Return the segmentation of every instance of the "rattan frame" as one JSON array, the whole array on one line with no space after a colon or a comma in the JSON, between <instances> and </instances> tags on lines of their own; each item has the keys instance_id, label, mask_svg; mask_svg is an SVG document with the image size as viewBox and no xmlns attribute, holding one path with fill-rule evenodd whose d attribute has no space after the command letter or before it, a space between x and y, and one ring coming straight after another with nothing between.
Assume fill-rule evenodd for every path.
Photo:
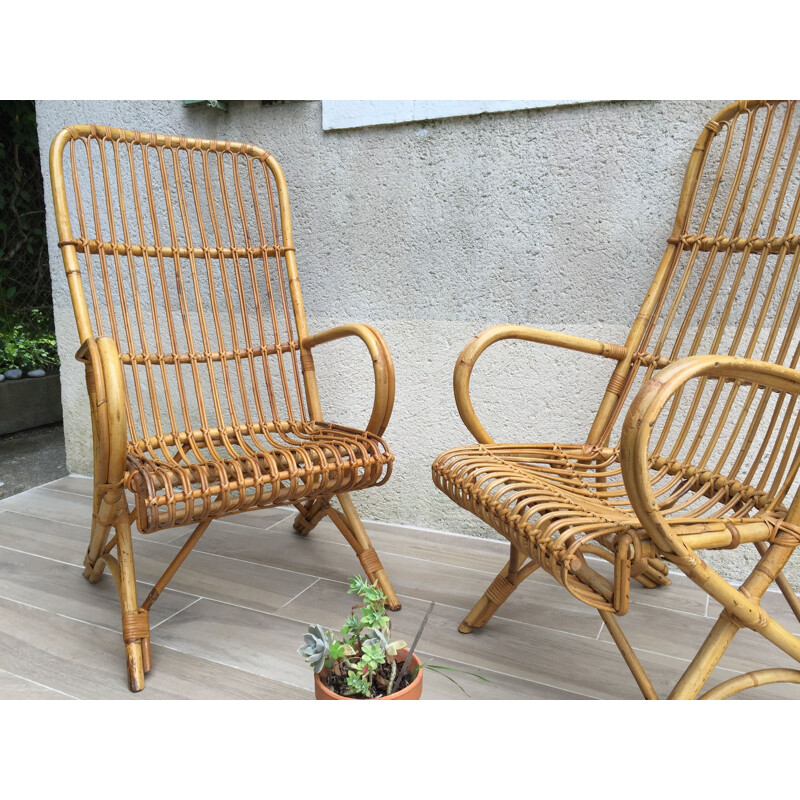
<instances>
[{"instance_id":1,"label":"rattan frame","mask_svg":"<svg viewBox=\"0 0 800 800\"><path fill-rule=\"evenodd\" d=\"M144 133L94 125L72 125L57 133L50 150L50 171L57 229L80 342L76 358L85 364L94 442L94 497L91 533L83 575L94 584L108 567L116 583L121 606L130 691L142 691L151 662L148 611L213 520L253 509L293 504L298 510L294 530L306 536L323 517L329 516L356 553L369 579L379 583L394 611L401 606L348 493L384 483L390 475L393 456L382 438L393 408L395 383L392 359L383 337L371 326L351 323L309 336L297 272L286 179L280 165L266 150L246 144ZM372 414L363 432L324 422L312 350L342 337L361 338L373 364L375 386ZM137 601L131 523L145 533L193 523L195 529L142 604ZM125 489L135 498L135 509L129 509ZM335 496L342 510L330 505Z\"/></svg>"},{"instance_id":2,"label":"rattan frame","mask_svg":"<svg viewBox=\"0 0 800 800\"><path fill-rule=\"evenodd\" d=\"M799 620L800 601L782 571L800 541L800 494L795 493L800 461L800 433L796 401L800 391L796 335L800 306L798 294L800 190L797 177L800 130L794 101L742 101L727 106L706 124L691 154L666 251L624 346L516 325L499 325L483 331L466 346L456 363L453 380L458 413L478 444L446 451L433 462L433 482L453 500L482 519L510 541L510 560L458 628L464 634L483 626L527 576L542 567L577 598L597 609L646 699L657 699L656 690L616 619L628 612L631 578L650 589L669 584L668 564L672 563L724 607L716 623L669 698L697 698L737 632L747 626L800 662L800 640L765 611L759 600L774 582ZM617 361L584 444L496 444L479 420L470 399L469 380L478 357L491 345L511 338L599 356ZM759 562L741 586L736 588L699 556L699 550L745 547L755 546ZM800 683L800 669L766 668L733 678L704 693L703 698L724 698L750 687L778 682ZM618 446L609 444L618 419L624 419ZM591 557L599 557L614 567L610 579ZM718 136L714 159L708 157Z\"/></svg>"}]
</instances>

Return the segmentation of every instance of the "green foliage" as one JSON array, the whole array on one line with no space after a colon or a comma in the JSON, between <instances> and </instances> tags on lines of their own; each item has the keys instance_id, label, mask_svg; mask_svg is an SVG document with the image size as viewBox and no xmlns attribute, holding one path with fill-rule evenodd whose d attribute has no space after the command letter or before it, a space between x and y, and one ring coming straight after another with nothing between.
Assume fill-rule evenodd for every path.
<instances>
[{"instance_id":1,"label":"green foliage","mask_svg":"<svg viewBox=\"0 0 800 800\"><path fill-rule=\"evenodd\" d=\"M52 331L52 318L40 309L33 309L25 314L0 315L0 372L10 369L32 370L38 368L53 368L59 364L55 335Z\"/></svg>"},{"instance_id":2,"label":"green foliage","mask_svg":"<svg viewBox=\"0 0 800 800\"><path fill-rule=\"evenodd\" d=\"M345 680L348 695L370 698L379 690L386 694L392 694L396 669L394 665L398 651L407 645L401 641L390 641L390 621L385 609L386 596L376 585L370 584L358 575L350 581L348 594L357 594L363 601L345 621L337 639L333 631L326 630L317 625L309 627L308 632L304 637L306 643L297 650L316 671L320 672L323 668ZM387 663L392 664L391 679L388 684L381 686L376 685L376 673L380 666Z\"/></svg>"},{"instance_id":3,"label":"green foliage","mask_svg":"<svg viewBox=\"0 0 800 800\"><path fill-rule=\"evenodd\" d=\"M408 647L404 641L390 641L390 620L385 611L386 597L376 584L369 584L359 576L354 576L349 583L348 594L355 594L362 598L362 604L354 607L341 629L337 638L333 631L327 630L318 625L311 626L304 638L305 644L297 650L317 672L327 671L323 678L335 675L344 682L347 688L345 696L375 697L381 694L390 695L399 687L406 664L398 671L396 659L400 649ZM426 662L414 668L407 660L410 674L415 678L420 668L426 668L436 672L457 685L464 693L468 694L458 682L446 673L455 672L471 675L485 682L490 682L482 675ZM406 658L410 658L434 605L433 601L421 624L412 647ZM388 678L377 671L384 664L391 665Z\"/></svg>"}]
</instances>

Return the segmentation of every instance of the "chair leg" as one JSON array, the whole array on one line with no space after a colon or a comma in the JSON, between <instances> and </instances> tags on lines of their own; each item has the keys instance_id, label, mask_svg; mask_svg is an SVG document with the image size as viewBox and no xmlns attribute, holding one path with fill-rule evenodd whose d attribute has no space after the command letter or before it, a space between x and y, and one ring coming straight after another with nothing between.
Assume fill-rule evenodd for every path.
<instances>
[{"instance_id":1,"label":"chair leg","mask_svg":"<svg viewBox=\"0 0 800 800\"><path fill-rule=\"evenodd\" d=\"M399 610L401 605L389 579L364 527L348 493L341 493L336 495L344 514L329 506L325 511L354 550L369 580L377 583L386 596L386 607L393 611Z\"/></svg>"},{"instance_id":2,"label":"chair leg","mask_svg":"<svg viewBox=\"0 0 800 800\"><path fill-rule=\"evenodd\" d=\"M473 629L483 627L491 618L505 601L522 582L527 577L539 567L538 563L531 561L523 569L522 564L526 558L512 543L509 560L466 617L458 627L459 632L466 634L471 633Z\"/></svg>"},{"instance_id":3,"label":"chair leg","mask_svg":"<svg viewBox=\"0 0 800 800\"><path fill-rule=\"evenodd\" d=\"M325 517L330 504L330 496L326 497L318 498L302 503L295 504L295 508L299 511L293 522L293 529L299 534L305 536Z\"/></svg>"},{"instance_id":4,"label":"chair leg","mask_svg":"<svg viewBox=\"0 0 800 800\"><path fill-rule=\"evenodd\" d=\"M84 561L84 569L83 576L91 583L97 583L102 576L106 562L101 556L103 549L106 544L113 521L117 513L117 504L122 490L118 489L110 491L95 484L94 491L93 510L90 539Z\"/></svg>"},{"instance_id":5,"label":"chair leg","mask_svg":"<svg viewBox=\"0 0 800 800\"><path fill-rule=\"evenodd\" d=\"M630 644L622 631L617 618L612 612L598 609L599 613L638 685L645 699L652 700L658 700L656 691Z\"/></svg>"},{"instance_id":6,"label":"chair leg","mask_svg":"<svg viewBox=\"0 0 800 800\"><path fill-rule=\"evenodd\" d=\"M760 600L771 583L777 580L796 545L792 542L790 547L779 539L763 549L761 560L738 590L733 588L703 562L698 559L690 559L684 564L679 561L679 565L688 576L702 587L723 606L723 611L695 657L671 693L669 699L695 699L731 643L737 632L743 627L749 627L800 662L800 639L774 620L760 605ZM750 620L741 618L742 610L749 611ZM737 691L747 687L746 682L735 687Z\"/></svg>"},{"instance_id":7,"label":"chair leg","mask_svg":"<svg viewBox=\"0 0 800 800\"><path fill-rule=\"evenodd\" d=\"M129 684L131 692L138 692L145 688L144 673L150 670L150 632L148 611L138 607L137 598L131 532L127 506L123 495L119 500L117 517L114 523L115 533L116 558L109 554L103 555L101 560L106 562L115 580L121 605L123 640L125 644Z\"/></svg>"}]
</instances>

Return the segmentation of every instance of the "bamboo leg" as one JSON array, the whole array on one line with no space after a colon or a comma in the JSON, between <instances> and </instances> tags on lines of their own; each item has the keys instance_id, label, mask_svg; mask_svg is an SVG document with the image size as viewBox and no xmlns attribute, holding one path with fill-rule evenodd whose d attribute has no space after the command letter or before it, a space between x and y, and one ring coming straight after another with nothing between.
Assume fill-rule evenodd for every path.
<instances>
[{"instance_id":1,"label":"bamboo leg","mask_svg":"<svg viewBox=\"0 0 800 800\"><path fill-rule=\"evenodd\" d=\"M670 694L668 699L694 699L699 693L740 628L735 621L731 619L727 612L723 611L698 652L685 672Z\"/></svg>"},{"instance_id":2,"label":"bamboo leg","mask_svg":"<svg viewBox=\"0 0 800 800\"><path fill-rule=\"evenodd\" d=\"M800 600L789 583L783 572L779 572L775 580L788 604L798 620L800 621ZM767 545L762 542L753 542L761 557L767 552Z\"/></svg>"},{"instance_id":3,"label":"bamboo leg","mask_svg":"<svg viewBox=\"0 0 800 800\"><path fill-rule=\"evenodd\" d=\"M459 632L466 634L471 633L473 629L483 627L522 581L539 567L538 563L531 561L523 568L524 556L512 543L510 553L510 559L469 613L458 627Z\"/></svg>"},{"instance_id":4,"label":"bamboo leg","mask_svg":"<svg viewBox=\"0 0 800 800\"><path fill-rule=\"evenodd\" d=\"M325 515L330 504L330 497L318 498L302 503L294 504L299 512L295 518L293 524L293 529L299 534L305 536L312 530Z\"/></svg>"},{"instance_id":5,"label":"bamboo leg","mask_svg":"<svg viewBox=\"0 0 800 800\"><path fill-rule=\"evenodd\" d=\"M399 610L401 606L396 594L364 527L348 493L341 493L336 495L344 513L343 515L329 506L327 512L334 523L354 550L371 583L377 581L379 586L387 597L386 606L393 611Z\"/></svg>"},{"instance_id":6,"label":"bamboo leg","mask_svg":"<svg viewBox=\"0 0 800 800\"><path fill-rule=\"evenodd\" d=\"M694 699L699 693L735 636L744 623L726 606L695 657L671 693L669 699ZM781 572L794 548L775 543L764 549L761 559L739 590L733 590L740 598L740 602L746 599L751 603L758 604L765 591ZM800 644L797 639L759 608L760 616L757 631L790 655L800 660ZM684 571L724 606L726 601L736 603L736 597L729 598L732 588L701 562L702 566Z\"/></svg>"},{"instance_id":7,"label":"bamboo leg","mask_svg":"<svg viewBox=\"0 0 800 800\"><path fill-rule=\"evenodd\" d=\"M117 585L122 611L123 638L125 642L129 682L129 687L132 692L141 691L145 687L144 674L149 667L149 624L147 618L147 611L139 609L136 594L135 574L130 526L126 504L123 497L119 503L119 513L115 525L117 541L116 546L117 553L116 568L118 575Z\"/></svg>"},{"instance_id":8,"label":"bamboo leg","mask_svg":"<svg viewBox=\"0 0 800 800\"><path fill-rule=\"evenodd\" d=\"M141 606L142 610L149 611L153 604L163 591L178 569L195 546L213 520L209 519L199 523L189 538L184 544L178 553L162 575L157 581Z\"/></svg>"},{"instance_id":9,"label":"bamboo leg","mask_svg":"<svg viewBox=\"0 0 800 800\"><path fill-rule=\"evenodd\" d=\"M118 489L110 490L102 489L95 483L94 494L94 505L90 541L84 561L84 569L83 576L91 583L97 583L102 576L106 562L101 556L106 545L111 527L117 512L117 507L122 490Z\"/></svg>"},{"instance_id":10,"label":"bamboo leg","mask_svg":"<svg viewBox=\"0 0 800 800\"><path fill-rule=\"evenodd\" d=\"M630 670L645 698L649 700L657 700L658 696L651 682L624 634L615 615L609 611L599 610L599 613Z\"/></svg>"}]
</instances>

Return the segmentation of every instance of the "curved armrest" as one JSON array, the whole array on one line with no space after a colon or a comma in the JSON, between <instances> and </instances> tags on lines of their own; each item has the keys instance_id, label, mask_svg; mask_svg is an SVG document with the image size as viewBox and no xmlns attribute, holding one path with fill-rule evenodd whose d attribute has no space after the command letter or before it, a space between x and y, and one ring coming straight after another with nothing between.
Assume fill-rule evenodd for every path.
<instances>
[{"instance_id":1,"label":"curved armrest","mask_svg":"<svg viewBox=\"0 0 800 800\"><path fill-rule=\"evenodd\" d=\"M455 400L461 418L465 425L479 443L490 444L494 442L478 419L472 405L469 392L469 383L473 367L483 351L496 342L507 339L516 339L561 347L567 349L601 356L619 361L625 357L627 352L625 347L554 332L518 325L497 325L484 330L472 339L459 356L454 370L453 381Z\"/></svg>"},{"instance_id":2,"label":"curved armrest","mask_svg":"<svg viewBox=\"0 0 800 800\"><path fill-rule=\"evenodd\" d=\"M366 430L381 437L389 422L393 407L395 392L395 376L393 362L388 348L381 334L373 327L362 324L348 324L335 327L322 332L304 337L301 342L301 348L310 349L318 345L346 337L355 336L361 339L366 345L373 363L375 386L373 409Z\"/></svg>"},{"instance_id":3,"label":"curved armrest","mask_svg":"<svg viewBox=\"0 0 800 800\"><path fill-rule=\"evenodd\" d=\"M672 396L690 380L703 377L739 380L746 383L752 383L782 392L800 395L800 371L771 363L729 356L701 355L679 359L660 371L643 386L633 401L624 423L620 443L620 457L623 480L633 509L648 534L662 551L683 557L689 552L678 536L673 532L658 508L650 480L649 459L650 438L657 418Z\"/></svg>"},{"instance_id":4,"label":"curved armrest","mask_svg":"<svg viewBox=\"0 0 800 800\"><path fill-rule=\"evenodd\" d=\"M87 386L90 398L95 442L95 483L113 485L121 482L125 473L125 461L127 450L127 436L124 383L119 352L113 340L107 337L94 338L90 337L84 342L76 353L76 359L87 365Z\"/></svg>"}]
</instances>

